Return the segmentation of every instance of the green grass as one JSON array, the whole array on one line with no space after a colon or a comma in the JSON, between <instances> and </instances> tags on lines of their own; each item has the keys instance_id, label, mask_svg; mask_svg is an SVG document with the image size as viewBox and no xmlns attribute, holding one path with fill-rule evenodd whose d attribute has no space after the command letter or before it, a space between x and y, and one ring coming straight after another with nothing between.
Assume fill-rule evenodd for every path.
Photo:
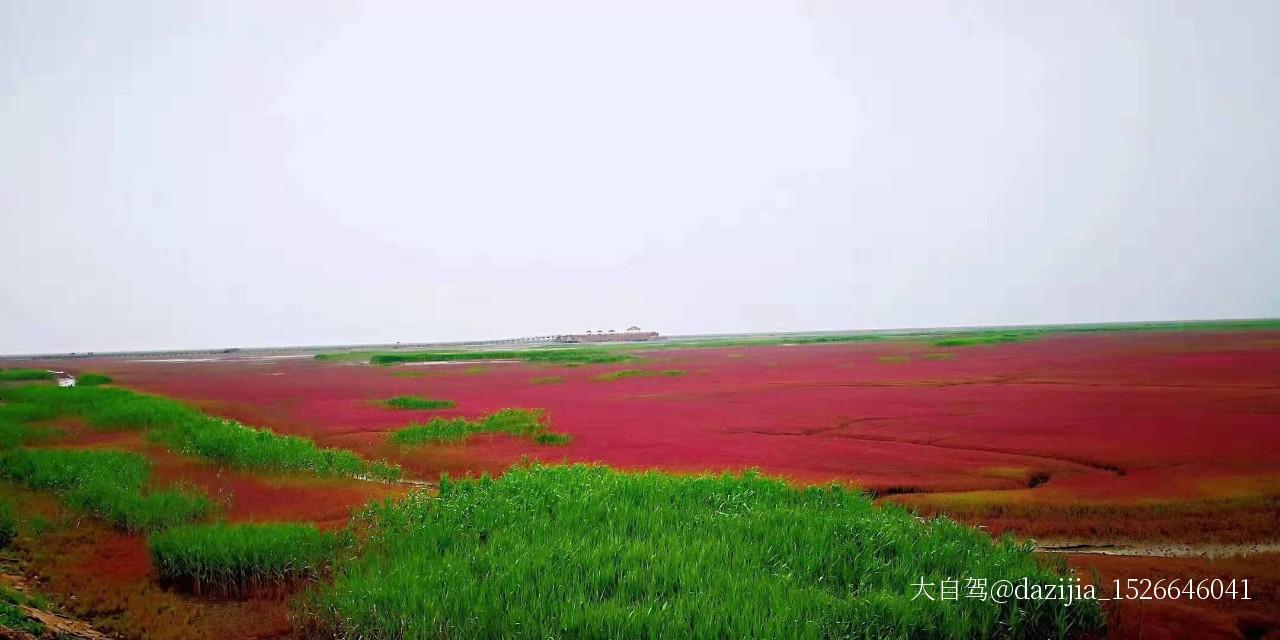
<instances>
[{"instance_id":1,"label":"green grass","mask_svg":"<svg viewBox=\"0 0 1280 640\"><path fill-rule=\"evenodd\" d=\"M954 346L998 343L973 340L993 334L1021 334L1023 340L1058 333L1122 332L1137 331L1229 331L1280 330L1280 319L1252 319L1173 322L1149 322L1003 327L970 330L932 329L847 333L729 337L632 343L594 346L548 345L519 350L410 351L406 352L355 351L322 353L315 356L317 360L339 362L368 361L374 364L393 364L403 362L504 359L565 364L569 366L626 361L638 353L671 349L688 349L896 341L940 341L969 338L965 342Z\"/></svg>"},{"instance_id":2,"label":"green grass","mask_svg":"<svg viewBox=\"0 0 1280 640\"><path fill-rule=\"evenodd\" d=\"M97 386L112 383L113 379L106 375L91 373L86 373L77 378L76 382L77 386Z\"/></svg>"},{"instance_id":3,"label":"green grass","mask_svg":"<svg viewBox=\"0 0 1280 640\"><path fill-rule=\"evenodd\" d=\"M59 634L45 635L45 628L43 624L27 616L22 607L28 607L48 612L51 606L48 600L43 595L29 591L20 591L0 584L0 628L25 632L39 638L54 637L60 640L66 636Z\"/></svg>"},{"instance_id":4,"label":"green grass","mask_svg":"<svg viewBox=\"0 0 1280 640\"><path fill-rule=\"evenodd\" d=\"M5 548L9 546L16 537L18 532L18 522L11 500L0 500L0 548Z\"/></svg>"},{"instance_id":5,"label":"green grass","mask_svg":"<svg viewBox=\"0 0 1280 640\"><path fill-rule=\"evenodd\" d=\"M884 355L877 358L878 361L888 363L905 363L910 361L910 357L905 355Z\"/></svg>"},{"instance_id":6,"label":"green grass","mask_svg":"<svg viewBox=\"0 0 1280 640\"><path fill-rule=\"evenodd\" d=\"M928 353L923 356L926 360L930 360L937 361L954 359L956 354L952 352L935 352L933 353Z\"/></svg>"},{"instance_id":7,"label":"green grass","mask_svg":"<svg viewBox=\"0 0 1280 640\"><path fill-rule=\"evenodd\" d=\"M531 380L531 384L553 384L562 383L565 379L561 376L543 376L539 377L536 377Z\"/></svg>"},{"instance_id":8,"label":"green grass","mask_svg":"<svg viewBox=\"0 0 1280 640\"><path fill-rule=\"evenodd\" d=\"M936 347L959 347L1008 343L1028 341L1040 336L1042 332L1033 330L1027 331L1013 331L994 330L990 331L964 332L943 339L934 341L932 345Z\"/></svg>"},{"instance_id":9,"label":"green grass","mask_svg":"<svg viewBox=\"0 0 1280 640\"><path fill-rule=\"evenodd\" d=\"M544 410L539 409L504 409L479 419L455 418L436 418L424 424L411 425L394 432L387 438L392 444L413 445L432 443L454 443L463 441L475 434L488 433L505 433L519 437L527 437L541 444L567 444L569 436L550 432Z\"/></svg>"},{"instance_id":10,"label":"green grass","mask_svg":"<svg viewBox=\"0 0 1280 640\"><path fill-rule=\"evenodd\" d=\"M9 449L23 445L50 439L58 434L58 430L31 425L0 415L0 450Z\"/></svg>"},{"instance_id":11,"label":"green grass","mask_svg":"<svg viewBox=\"0 0 1280 640\"><path fill-rule=\"evenodd\" d=\"M572 435L552 432L543 432L534 436L533 439L537 444L551 446L562 446L571 443L573 439Z\"/></svg>"},{"instance_id":12,"label":"green grass","mask_svg":"<svg viewBox=\"0 0 1280 640\"><path fill-rule=\"evenodd\" d=\"M1095 324L1052 326L1044 328L1051 331L1070 332L1074 333L1087 332L1146 331L1242 331L1265 330L1280 330L1280 319L1244 319L1237 320L1176 321L1172 322L1148 322L1109 324Z\"/></svg>"},{"instance_id":13,"label":"green grass","mask_svg":"<svg viewBox=\"0 0 1280 640\"><path fill-rule=\"evenodd\" d=\"M623 362L629 360L631 356L611 350L591 347L554 348L494 351L490 350L464 351L429 351L390 353L374 353L369 356L369 363L377 365L418 362L440 362L486 360L517 360L536 363L569 364L595 364Z\"/></svg>"},{"instance_id":14,"label":"green grass","mask_svg":"<svg viewBox=\"0 0 1280 640\"><path fill-rule=\"evenodd\" d=\"M966 577L1057 584L1067 570L1061 561L1046 567L1031 554L1031 545L999 540L946 520L921 521L898 507L875 507L864 494L835 487L799 489L755 474L693 477L656 473L622 473L595 466L545 467L517 467L497 479L441 481L438 497L420 491L401 501L377 504L361 514L362 552L336 561L333 582L310 593L299 606L325 636L370 638L504 637L515 638L880 638L1070 637L1101 629L1102 616L1096 602L1014 601L1006 606L972 597L945 602L912 599L920 580L933 583Z\"/></svg>"},{"instance_id":15,"label":"green grass","mask_svg":"<svg viewBox=\"0 0 1280 640\"><path fill-rule=\"evenodd\" d=\"M666 342L651 342L617 345L610 348L633 352L654 351L673 349L693 349L743 347L816 344L830 344L886 341L901 338L892 334L866 333L840 334L776 336L710 338L693 340L681 340Z\"/></svg>"},{"instance_id":16,"label":"green grass","mask_svg":"<svg viewBox=\"0 0 1280 640\"><path fill-rule=\"evenodd\" d=\"M0 454L0 476L28 488L58 493L66 504L75 509L96 515L122 529L133 531L148 531L175 525L204 517L212 511L212 504L203 493L182 489L149 490L150 463L143 456L123 451L34 449L23 448Z\"/></svg>"},{"instance_id":17,"label":"green grass","mask_svg":"<svg viewBox=\"0 0 1280 640\"><path fill-rule=\"evenodd\" d=\"M36 637L41 637L45 627L39 622L28 617L18 605L0 601L0 628L24 632Z\"/></svg>"},{"instance_id":18,"label":"green grass","mask_svg":"<svg viewBox=\"0 0 1280 640\"><path fill-rule=\"evenodd\" d=\"M298 472L327 476L338 475L393 480L399 478L399 468L384 463L366 461L350 451L319 447L310 439L282 435L202 413L180 402L114 387L60 387L28 385L0 390L0 422L7 416L23 425L34 420L68 415L79 417L95 428L106 430L140 429L148 432L148 437L179 453L205 458L235 467L260 470Z\"/></svg>"},{"instance_id":19,"label":"green grass","mask_svg":"<svg viewBox=\"0 0 1280 640\"><path fill-rule=\"evenodd\" d=\"M1002 327L964 331L940 329L843 334L711 338L612 346L608 348L634 352L652 351L668 349L774 346L788 344L818 344L891 341L922 341L949 342L939 346L967 346L1029 340L1046 335L1066 333L1141 332L1172 331L1241 331L1280 330L1280 319L1251 319L1172 322L1150 322ZM961 342L950 343L953 339Z\"/></svg>"},{"instance_id":20,"label":"green grass","mask_svg":"<svg viewBox=\"0 0 1280 640\"><path fill-rule=\"evenodd\" d=\"M40 369L21 369L0 369L0 382L19 381L51 380L56 377L52 372Z\"/></svg>"},{"instance_id":21,"label":"green grass","mask_svg":"<svg viewBox=\"0 0 1280 640\"><path fill-rule=\"evenodd\" d=\"M162 580L194 592L221 595L246 595L265 588L285 587L320 576L333 560L340 544L338 534L322 531L310 524L285 523L269 524L220 524L177 527L151 534L148 540L148 547L153 564Z\"/></svg>"},{"instance_id":22,"label":"green grass","mask_svg":"<svg viewBox=\"0 0 1280 640\"><path fill-rule=\"evenodd\" d=\"M627 378L664 376L665 377L677 377L686 375L685 370L659 370L637 369L626 369L606 373L595 377L595 380L602 381L609 381Z\"/></svg>"},{"instance_id":23,"label":"green grass","mask_svg":"<svg viewBox=\"0 0 1280 640\"><path fill-rule=\"evenodd\" d=\"M430 399L413 396L398 396L382 401L383 405L389 408L407 410L417 410L444 409L456 407L457 403L451 400Z\"/></svg>"}]
</instances>

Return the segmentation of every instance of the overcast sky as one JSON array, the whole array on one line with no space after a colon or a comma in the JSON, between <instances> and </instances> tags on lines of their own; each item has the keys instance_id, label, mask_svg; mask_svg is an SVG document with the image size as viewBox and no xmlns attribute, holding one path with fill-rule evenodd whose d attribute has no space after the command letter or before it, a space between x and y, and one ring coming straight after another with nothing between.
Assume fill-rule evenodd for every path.
<instances>
[{"instance_id":1,"label":"overcast sky","mask_svg":"<svg viewBox=\"0 0 1280 640\"><path fill-rule=\"evenodd\" d=\"M1280 4L1269 0L1220 2L688 2L237 2L0 0L0 353L476 339L640 326L669 334L990 324L1280 316Z\"/></svg>"}]
</instances>

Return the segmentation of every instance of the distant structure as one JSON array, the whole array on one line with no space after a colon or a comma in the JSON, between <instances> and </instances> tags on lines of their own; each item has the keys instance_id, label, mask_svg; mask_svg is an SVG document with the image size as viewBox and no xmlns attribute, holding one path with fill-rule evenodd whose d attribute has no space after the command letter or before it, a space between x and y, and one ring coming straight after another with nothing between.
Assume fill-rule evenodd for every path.
<instances>
[{"instance_id":1,"label":"distant structure","mask_svg":"<svg viewBox=\"0 0 1280 640\"><path fill-rule=\"evenodd\" d=\"M594 332L589 330L581 334L575 334L559 335L554 338L555 342L566 343L588 343L652 341L662 339L658 332L644 331L639 327L634 325L627 328L625 332L619 332L615 329L601 330Z\"/></svg>"}]
</instances>

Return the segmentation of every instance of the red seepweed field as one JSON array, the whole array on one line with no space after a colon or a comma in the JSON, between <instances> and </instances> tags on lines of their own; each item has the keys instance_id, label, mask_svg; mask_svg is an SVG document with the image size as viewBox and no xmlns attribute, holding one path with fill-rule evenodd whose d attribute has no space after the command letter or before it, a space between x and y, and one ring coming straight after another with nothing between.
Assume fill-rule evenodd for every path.
<instances>
[{"instance_id":1,"label":"red seepweed field","mask_svg":"<svg viewBox=\"0 0 1280 640\"><path fill-rule=\"evenodd\" d=\"M109 374L120 387L185 401L207 412L400 464L412 480L500 472L524 460L603 463L615 468L691 472L754 469L800 484L845 483L928 514L943 514L990 531L1034 538L1046 552L1070 552L1070 565L1106 584L1131 578L1250 578L1250 601L1126 601L1107 605L1112 637L1257 637L1280 630L1280 331L1163 331L1054 334L1007 344L943 347L924 340L643 350L630 362L573 366L519 362L462 362L377 366L355 361L233 356L207 361L111 358L30 364ZM101 528L64 534L34 555L31 572L44 575L49 592L96 602L78 612L127 635L156 635L185 615L204 635L270 635L289 631L282 604L272 600L196 602L150 585L145 545L137 539ZM145 452L163 478L199 485L225 500L230 521L300 520L337 527L353 506L406 491L405 486L336 479L291 480L223 470L167 453L134 433L98 433L69 422L73 434L63 446L120 448ZM569 444L548 446L505 434L478 434L461 443L402 446L387 442L395 430L436 417L478 417L506 408L543 408L555 432L572 435ZM379 401L398 396L447 399L456 408L393 411ZM667 372L660 375L609 376L620 370ZM91 576L112 576L105 587Z\"/></svg>"}]
</instances>

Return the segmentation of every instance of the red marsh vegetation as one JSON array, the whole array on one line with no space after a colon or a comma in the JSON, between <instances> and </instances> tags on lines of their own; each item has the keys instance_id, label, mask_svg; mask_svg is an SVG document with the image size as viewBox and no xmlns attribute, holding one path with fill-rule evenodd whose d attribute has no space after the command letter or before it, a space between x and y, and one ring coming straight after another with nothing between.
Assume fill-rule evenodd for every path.
<instances>
[{"instance_id":1,"label":"red marsh vegetation","mask_svg":"<svg viewBox=\"0 0 1280 640\"><path fill-rule=\"evenodd\" d=\"M946 514L978 527L1072 545L1155 541L1188 545L1275 544L1280 516L1280 335L1276 331L1172 332L1057 334L1006 344L943 346L921 341L641 350L631 362L569 366L553 363L508 362L378 366L357 362L231 358L208 362L150 362L120 359L60 362L58 367L105 373L123 387L187 401L205 411L399 464L410 479L500 472L522 460L599 462L618 468L697 472L753 468L800 483L845 482L927 513ZM1275 553L1242 560L1072 555L1073 567L1106 578L1252 576L1264 603L1190 602L1111 605L1112 633L1121 637L1180 637L1182 629L1204 628L1199 637L1258 637L1280 626L1265 610L1280 585ZM134 434L85 434L76 434L61 446L106 446L145 451L163 480L195 483L226 502L232 520L289 519L339 523L350 507L403 489L337 479L274 480L170 454ZM504 433L478 433L458 442L405 447L387 441L394 431L440 417L477 419L508 408L543 409L553 431L572 437L557 447ZM435 409L391 409L384 401L401 397L439 399L455 406Z\"/></svg>"}]
</instances>

